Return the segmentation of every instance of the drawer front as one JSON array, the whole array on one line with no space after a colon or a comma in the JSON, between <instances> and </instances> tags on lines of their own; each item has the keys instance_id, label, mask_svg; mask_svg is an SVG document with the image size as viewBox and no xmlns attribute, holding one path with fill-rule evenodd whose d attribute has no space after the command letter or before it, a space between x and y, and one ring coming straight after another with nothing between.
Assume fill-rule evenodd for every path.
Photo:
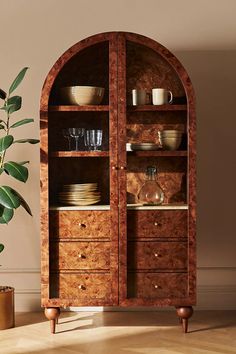
<instances>
[{"instance_id":1,"label":"drawer front","mask_svg":"<svg viewBox=\"0 0 236 354\"><path fill-rule=\"evenodd\" d=\"M110 211L50 211L50 237L53 238L108 238L110 237Z\"/></svg>"},{"instance_id":2,"label":"drawer front","mask_svg":"<svg viewBox=\"0 0 236 354\"><path fill-rule=\"evenodd\" d=\"M146 241L140 242L132 242L128 241L128 269L141 269L145 270L158 269L187 269L187 242L150 242Z\"/></svg>"},{"instance_id":3,"label":"drawer front","mask_svg":"<svg viewBox=\"0 0 236 354\"><path fill-rule=\"evenodd\" d=\"M174 238L187 237L187 210L180 210L176 211L170 210L157 210L153 211L149 210L145 211L139 211L129 210L128 213L128 238L142 238L169 237Z\"/></svg>"},{"instance_id":4,"label":"drawer front","mask_svg":"<svg viewBox=\"0 0 236 354\"><path fill-rule=\"evenodd\" d=\"M164 298L176 298L186 297L188 288L187 273L128 273L128 298L141 298L145 299Z\"/></svg>"},{"instance_id":5,"label":"drawer front","mask_svg":"<svg viewBox=\"0 0 236 354\"><path fill-rule=\"evenodd\" d=\"M110 242L91 242L53 242L51 245L52 249L51 256L52 263L51 264L51 269L57 270L58 269L70 269L87 270L91 269L98 270L110 270Z\"/></svg>"},{"instance_id":6,"label":"drawer front","mask_svg":"<svg viewBox=\"0 0 236 354\"><path fill-rule=\"evenodd\" d=\"M55 273L51 275L52 280L51 282L50 297L53 297L62 299L78 299L82 301L96 300L100 300L109 299L111 296L111 278L110 274L83 274Z\"/></svg>"}]
</instances>

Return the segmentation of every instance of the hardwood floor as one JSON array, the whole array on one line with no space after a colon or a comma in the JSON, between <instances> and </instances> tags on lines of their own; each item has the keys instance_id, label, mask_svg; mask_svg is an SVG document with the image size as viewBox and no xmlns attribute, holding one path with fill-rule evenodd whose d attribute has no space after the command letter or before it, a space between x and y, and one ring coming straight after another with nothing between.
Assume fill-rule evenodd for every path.
<instances>
[{"instance_id":1,"label":"hardwood floor","mask_svg":"<svg viewBox=\"0 0 236 354\"><path fill-rule=\"evenodd\" d=\"M189 323L189 334L183 334L174 310L173 311L147 312L82 312L78 313L66 312L61 314L55 335L50 334L49 322L45 318L43 313L17 313L16 318L16 328L0 331L0 354L6 354L99 354L178 354L182 353L191 354L209 354L218 353L227 354L236 353L236 311L201 311L195 312Z\"/></svg>"}]
</instances>

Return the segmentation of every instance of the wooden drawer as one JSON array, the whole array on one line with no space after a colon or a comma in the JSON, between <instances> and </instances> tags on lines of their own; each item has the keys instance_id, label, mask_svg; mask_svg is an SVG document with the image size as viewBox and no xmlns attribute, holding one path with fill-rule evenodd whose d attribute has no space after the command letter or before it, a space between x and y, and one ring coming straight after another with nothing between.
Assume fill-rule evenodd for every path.
<instances>
[{"instance_id":1,"label":"wooden drawer","mask_svg":"<svg viewBox=\"0 0 236 354\"><path fill-rule=\"evenodd\" d=\"M158 269L187 269L187 242L150 242L146 241L136 242L132 242L128 241L128 269L141 269L145 270Z\"/></svg>"},{"instance_id":2,"label":"wooden drawer","mask_svg":"<svg viewBox=\"0 0 236 354\"><path fill-rule=\"evenodd\" d=\"M110 211L50 211L50 237L53 238L110 238Z\"/></svg>"},{"instance_id":3,"label":"wooden drawer","mask_svg":"<svg viewBox=\"0 0 236 354\"><path fill-rule=\"evenodd\" d=\"M50 297L53 297L62 299L78 299L82 301L91 300L109 299L111 295L111 278L110 274L81 274L59 273L51 274L51 282Z\"/></svg>"},{"instance_id":4,"label":"wooden drawer","mask_svg":"<svg viewBox=\"0 0 236 354\"><path fill-rule=\"evenodd\" d=\"M187 210L153 210L141 211L129 210L127 215L128 225L128 238L152 238L169 237L174 238L187 237Z\"/></svg>"},{"instance_id":5,"label":"wooden drawer","mask_svg":"<svg viewBox=\"0 0 236 354\"><path fill-rule=\"evenodd\" d=\"M128 298L141 298L145 299L162 298L186 297L187 293L188 286L187 275L186 273L128 273Z\"/></svg>"},{"instance_id":6,"label":"wooden drawer","mask_svg":"<svg viewBox=\"0 0 236 354\"><path fill-rule=\"evenodd\" d=\"M110 242L51 242L51 258L52 262L51 265L51 269L57 270L58 269L71 269L86 270L90 269L105 270L109 270L110 266Z\"/></svg>"}]
</instances>

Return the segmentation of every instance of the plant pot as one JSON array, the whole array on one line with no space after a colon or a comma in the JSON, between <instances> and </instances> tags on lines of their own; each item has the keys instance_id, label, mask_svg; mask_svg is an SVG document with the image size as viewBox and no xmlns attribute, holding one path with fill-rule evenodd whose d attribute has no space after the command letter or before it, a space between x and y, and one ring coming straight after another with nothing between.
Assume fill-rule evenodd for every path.
<instances>
[{"instance_id":1,"label":"plant pot","mask_svg":"<svg viewBox=\"0 0 236 354\"><path fill-rule=\"evenodd\" d=\"M14 302L14 288L7 286L0 286L0 330L11 328L15 326Z\"/></svg>"}]
</instances>

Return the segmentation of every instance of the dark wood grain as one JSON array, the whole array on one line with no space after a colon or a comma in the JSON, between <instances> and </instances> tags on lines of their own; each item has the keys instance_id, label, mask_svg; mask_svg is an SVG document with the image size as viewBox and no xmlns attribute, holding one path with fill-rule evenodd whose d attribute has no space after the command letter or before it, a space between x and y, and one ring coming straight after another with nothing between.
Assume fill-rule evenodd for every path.
<instances>
[{"instance_id":1,"label":"dark wood grain","mask_svg":"<svg viewBox=\"0 0 236 354\"><path fill-rule=\"evenodd\" d=\"M54 242L50 245L51 257L51 269L54 270L72 269L75 270L89 270L87 269L96 270L104 270L108 271L110 268L110 252L111 250L109 242L97 242L92 241L88 242Z\"/></svg>"},{"instance_id":2,"label":"dark wood grain","mask_svg":"<svg viewBox=\"0 0 236 354\"><path fill-rule=\"evenodd\" d=\"M188 214L187 210L145 210L141 211L129 210L128 213L128 238L141 238L145 239L156 238L154 239L163 238L165 239L170 238L176 239L181 238L187 238L187 224Z\"/></svg>"},{"instance_id":3,"label":"dark wood grain","mask_svg":"<svg viewBox=\"0 0 236 354\"><path fill-rule=\"evenodd\" d=\"M133 242L129 241L128 244L128 262L127 260L129 270L133 269L140 270L159 270L164 269L183 270L187 271L187 246L186 242L159 242L145 241Z\"/></svg>"},{"instance_id":4,"label":"dark wood grain","mask_svg":"<svg viewBox=\"0 0 236 354\"><path fill-rule=\"evenodd\" d=\"M109 105L89 105L85 106L69 105L53 105L49 106L49 111L52 112L71 112L90 111L94 111L98 112L103 111L109 111Z\"/></svg>"}]
</instances>

